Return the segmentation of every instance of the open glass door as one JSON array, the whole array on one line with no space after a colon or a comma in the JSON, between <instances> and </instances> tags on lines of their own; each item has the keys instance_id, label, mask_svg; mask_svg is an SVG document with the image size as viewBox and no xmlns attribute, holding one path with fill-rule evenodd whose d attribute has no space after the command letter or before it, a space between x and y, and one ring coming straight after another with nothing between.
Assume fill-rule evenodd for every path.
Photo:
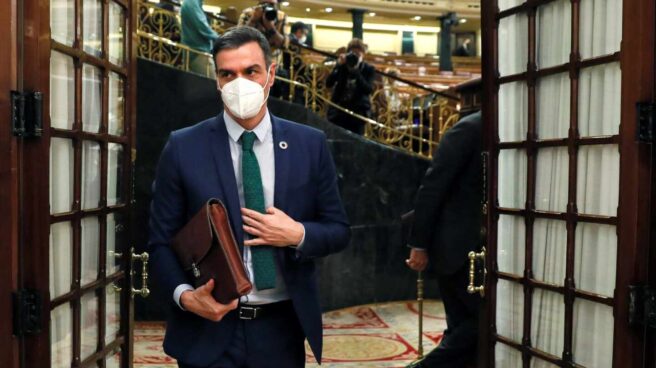
<instances>
[{"instance_id":1,"label":"open glass door","mask_svg":"<svg viewBox=\"0 0 656 368\"><path fill-rule=\"evenodd\" d=\"M130 205L132 198L132 168L134 157L134 55L130 34L134 31L131 13L134 2L126 0L26 0L25 68L24 73L26 88L43 92L43 137L25 143L24 181L26 250L24 257L27 284L40 292L43 303L41 333L26 339L26 367L130 367L132 358L132 300L135 294L148 294L135 274L141 274L142 266L138 261L147 261L147 256L133 255L130 246ZM140 289L132 289L135 282Z\"/></svg>"},{"instance_id":2,"label":"open glass door","mask_svg":"<svg viewBox=\"0 0 656 368\"><path fill-rule=\"evenodd\" d=\"M653 84L653 56L641 50L653 36L653 6L642 0L495 0L482 2L485 51L484 70L484 120L487 126L486 149L489 160L488 191L486 308L484 316L486 334L482 362L489 367L638 367L643 359L641 336L628 326L629 284L645 280L645 251L648 245L648 206L641 205L650 195L649 167L651 163L649 155L636 140L637 123L635 104L651 94Z\"/></svg>"}]
</instances>

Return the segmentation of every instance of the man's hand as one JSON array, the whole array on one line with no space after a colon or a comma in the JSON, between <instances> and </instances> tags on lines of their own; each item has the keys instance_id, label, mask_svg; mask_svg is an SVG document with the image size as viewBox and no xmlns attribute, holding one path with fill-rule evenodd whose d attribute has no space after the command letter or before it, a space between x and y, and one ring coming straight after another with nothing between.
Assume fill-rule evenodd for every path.
<instances>
[{"instance_id":1,"label":"man's hand","mask_svg":"<svg viewBox=\"0 0 656 368\"><path fill-rule=\"evenodd\" d=\"M342 53L338 55L337 64L340 65L344 65L346 62L345 54L343 53Z\"/></svg>"},{"instance_id":2,"label":"man's hand","mask_svg":"<svg viewBox=\"0 0 656 368\"><path fill-rule=\"evenodd\" d=\"M269 245L279 247L294 246L299 244L303 238L304 230L303 225L295 221L282 211L274 207L267 208L266 214L262 214L256 211L244 208L241 209L244 231L257 238L244 241L244 245L249 246Z\"/></svg>"},{"instance_id":3,"label":"man's hand","mask_svg":"<svg viewBox=\"0 0 656 368\"><path fill-rule=\"evenodd\" d=\"M207 283L193 291L189 290L182 293L180 297L180 302L183 308L206 319L216 322L220 321L228 312L238 307L238 299L233 300L230 304L225 305L217 302L211 294L214 287L214 280L210 279Z\"/></svg>"},{"instance_id":4,"label":"man's hand","mask_svg":"<svg viewBox=\"0 0 656 368\"><path fill-rule=\"evenodd\" d=\"M410 258L405 260L408 267L416 271L423 271L426 267L428 263L428 259L427 252L424 250L415 249L413 248L410 253Z\"/></svg>"}]
</instances>

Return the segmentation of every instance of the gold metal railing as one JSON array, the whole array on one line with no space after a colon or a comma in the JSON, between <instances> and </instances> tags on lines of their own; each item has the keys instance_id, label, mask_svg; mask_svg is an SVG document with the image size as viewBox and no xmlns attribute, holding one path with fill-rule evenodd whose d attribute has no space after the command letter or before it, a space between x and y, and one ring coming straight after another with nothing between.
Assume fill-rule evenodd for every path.
<instances>
[{"instance_id":1,"label":"gold metal railing","mask_svg":"<svg viewBox=\"0 0 656 368\"><path fill-rule=\"evenodd\" d=\"M447 129L457 122L459 115L456 101L406 83L386 77L378 78L371 98L372 106L372 118L359 115L331 101L331 91L326 85L326 79L334 67L334 61L322 60L307 50L294 45L291 45L277 53L277 63L289 71L287 76L278 75L276 79L285 85L283 98L293 102L302 104L321 116L326 117L330 107L361 120L365 125L365 137L389 146L397 147L411 154L426 158L431 158L437 144ZM178 15L174 13L143 2L139 2L138 57L165 64L184 71L190 72L210 78L214 78L214 65L211 55L173 41L169 38L180 34ZM228 28L228 24L218 19L212 19L212 26L219 34Z\"/></svg>"}]
</instances>

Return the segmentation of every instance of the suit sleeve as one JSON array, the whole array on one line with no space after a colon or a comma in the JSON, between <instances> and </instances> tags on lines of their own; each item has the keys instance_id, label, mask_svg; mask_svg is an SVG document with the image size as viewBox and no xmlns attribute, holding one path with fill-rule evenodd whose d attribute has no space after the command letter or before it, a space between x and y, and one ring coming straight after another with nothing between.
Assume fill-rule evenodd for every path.
<instances>
[{"instance_id":1,"label":"suit sleeve","mask_svg":"<svg viewBox=\"0 0 656 368\"><path fill-rule=\"evenodd\" d=\"M445 135L437 147L431 166L426 173L418 190L415 200L415 209L414 222L411 233L409 247L425 249L431 246L435 230L435 222L455 180L469 160L471 155L475 153L480 144L477 138L475 127L468 122L461 122L454 125Z\"/></svg>"},{"instance_id":2,"label":"suit sleeve","mask_svg":"<svg viewBox=\"0 0 656 368\"><path fill-rule=\"evenodd\" d=\"M365 67L362 71L358 73L357 79L357 83L364 94L369 94L373 92L374 87L374 83L375 71L373 67Z\"/></svg>"},{"instance_id":3,"label":"suit sleeve","mask_svg":"<svg viewBox=\"0 0 656 368\"><path fill-rule=\"evenodd\" d=\"M303 246L297 251L301 259L307 259L321 257L341 251L348 245L350 238L350 228L346 214L342 204L338 188L336 170L324 136L322 136L319 158L317 190L316 205L316 217L314 221L301 222L305 228L305 237Z\"/></svg>"},{"instance_id":4,"label":"suit sleeve","mask_svg":"<svg viewBox=\"0 0 656 368\"><path fill-rule=\"evenodd\" d=\"M182 284L189 284L188 280L174 253L169 245L170 240L180 228L184 225L186 208L182 181L179 170L179 161L176 153L174 135L171 135L160 157L156 172L156 176L152 186L153 195L150 208L149 229L149 239L148 246L151 262L151 271L157 294L165 300L170 301L176 287Z\"/></svg>"}]
</instances>

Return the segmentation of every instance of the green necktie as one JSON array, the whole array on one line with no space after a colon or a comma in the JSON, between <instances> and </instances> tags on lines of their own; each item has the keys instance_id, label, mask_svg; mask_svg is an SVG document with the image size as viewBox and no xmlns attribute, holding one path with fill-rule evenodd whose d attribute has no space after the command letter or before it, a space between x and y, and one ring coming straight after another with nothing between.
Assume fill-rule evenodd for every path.
<instances>
[{"instance_id":1,"label":"green necktie","mask_svg":"<svg viewBox=\"0 0 656 368\"><path fill-rule=\"evenodd\" d=\"M242 174L244 198L246 208L265 214L265 203L259 164L256 156L253 150L253 145L256 138L256 133L246 131L241 135L242 147ZM254 272L255 284L258 290L270 289L275 287L276 283L276 275L273 248L269 246L255 246L251 247L252 263Z\"/></svg>"}]
</instances>

